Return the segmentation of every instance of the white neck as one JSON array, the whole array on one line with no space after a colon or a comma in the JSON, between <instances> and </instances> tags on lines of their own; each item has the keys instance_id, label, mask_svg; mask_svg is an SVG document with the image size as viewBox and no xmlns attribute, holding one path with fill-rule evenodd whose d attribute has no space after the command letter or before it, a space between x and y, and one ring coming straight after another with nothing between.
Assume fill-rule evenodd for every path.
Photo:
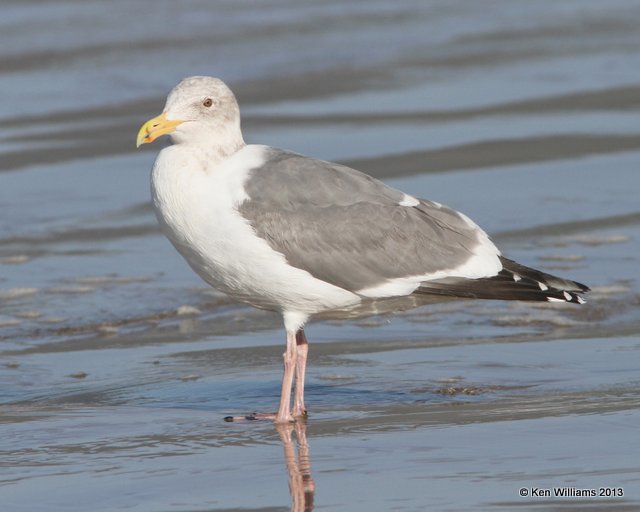
<instances>
[{"instance_id":1,"label":"white neck","mask_svg":"<svg viewBox=\"0 0 640 512\"><path fill-rule=\"evenodd\" d=\"M197 123L185 123L179 127L176 131L171 134L171 138L174 144L184 147L196 147L200 152L204 153L210 164L223 161L241 149L246 145L243 138L240 126L240 121L237 119L218 124L214 126Z\"/></svg>"}]
</instances>

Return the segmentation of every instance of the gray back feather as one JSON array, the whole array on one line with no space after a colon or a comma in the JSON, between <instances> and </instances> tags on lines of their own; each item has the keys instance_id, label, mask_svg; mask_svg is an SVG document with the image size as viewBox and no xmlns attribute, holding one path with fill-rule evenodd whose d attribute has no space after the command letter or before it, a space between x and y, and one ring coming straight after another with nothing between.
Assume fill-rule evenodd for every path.
<instances>
[{"instance_id":1,"label":"gray back feather","mask_svg":"<svg viewBox=\"0 0 640 512\"><path fill-rule=\"evenodd\" d=\"M351 291L355 291L380 284L388 279L425 274L460 266L472 256L472 251L478 244L477 231L452 210L424 200L416 207L400 206L404 194L367 175L346 167L275 149L268 149L266 163L252 172L245 186L250 199L240 205L239 210L260 237L266 240L273 249L283 254L291 265L306 270L315 277Z\"/></svg>"}]
</instances>

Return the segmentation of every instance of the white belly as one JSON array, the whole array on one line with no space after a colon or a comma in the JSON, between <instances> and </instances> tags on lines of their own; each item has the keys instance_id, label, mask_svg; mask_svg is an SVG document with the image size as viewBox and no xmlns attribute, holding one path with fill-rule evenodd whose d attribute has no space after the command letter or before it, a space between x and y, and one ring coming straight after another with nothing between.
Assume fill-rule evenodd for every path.
<instances>
[{"instance_id":1,"label":"white belly","mask_svg":"<svg viewBox=\"0 0 640 512\"><path fill-rule=\"evenodd\" d=\"M286 312L294 312L309 315L332 309L349 307L361 301L357 295L315 278L305 271L290 266L283 255L273 250L266 241L259 238L238 211L237 206L247 198L243 185L248 176L248 171L262 164L262 146L247 146L213 169L204 170L201 161L172 145L161 152L152 170L152 195L155 211L164 233L196 272L209 284L233 297L258 307Z\"/></svg>"}]
</instances>

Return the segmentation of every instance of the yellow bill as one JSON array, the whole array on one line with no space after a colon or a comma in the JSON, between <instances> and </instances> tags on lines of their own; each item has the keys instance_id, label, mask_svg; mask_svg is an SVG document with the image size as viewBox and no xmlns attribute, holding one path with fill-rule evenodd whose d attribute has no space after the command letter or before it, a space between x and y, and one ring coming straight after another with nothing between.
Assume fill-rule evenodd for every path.
<instances>
[{"instance_id":1,"label":"yellow bill","mask_svg":"<svg viewBox=\"0 0 640 512\"><path fill-rule=\"evenodd\" d=\"M160 114L160 115L149 120L143 124L138 133L136 143L136 147L139 147L143 144L152 142L161 136L173 132L175 128L184 121L178 120L168 120L165 113Z\"/></svg>"}]
</instances>

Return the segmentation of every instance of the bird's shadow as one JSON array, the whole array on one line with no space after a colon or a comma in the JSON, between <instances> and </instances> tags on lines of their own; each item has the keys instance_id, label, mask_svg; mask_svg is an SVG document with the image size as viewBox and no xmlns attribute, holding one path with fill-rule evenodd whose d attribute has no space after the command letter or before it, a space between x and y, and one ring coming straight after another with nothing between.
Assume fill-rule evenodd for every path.
<instances>
[{"instance_id":1,"label":"bird's shadow","mask_svg":"<svg viewBox=\"0 0 640 512\"><path fill-rule=\"evenodd\" d=\"M303 420L292 424L277 424L276 428L281 439L284 451L284 458L289 478L289 488L292 499L291 512L310 512L314 509L315 485L311 472L310 451L306 435L306 424ZM296 443L293 439L295 433Z\"/></svg>"}]
</instances>

